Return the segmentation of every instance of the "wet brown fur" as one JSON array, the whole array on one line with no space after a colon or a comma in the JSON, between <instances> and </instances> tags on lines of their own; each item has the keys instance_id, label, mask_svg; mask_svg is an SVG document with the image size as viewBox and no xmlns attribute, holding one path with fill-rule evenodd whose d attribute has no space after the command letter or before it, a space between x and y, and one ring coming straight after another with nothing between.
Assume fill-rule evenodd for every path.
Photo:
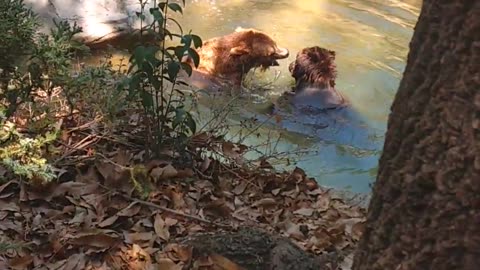
<instances>
[{"instance_id":1,"label":"wet brown fur","mask_svg":"<svg viewBox=\"0 0 480 270\"><path fill-rule=\"evenodd\" d=\"M297 54L296 60L289 65L289 69L296 82L296 88L308 87L327 88L335 88L335 80L337 75L335 61L336 52L316 46L314 47L305 48Z\"/></svg>"},{"instance_id":2,"label":"wet brown fur","mask_svg":"<svg viewBox=\"0 0 480 270\"><path fill-rule=\"evenodd\" d=\"M205 74L223 78L239 86L245 74L254 67L259 67L263 70L270 68L268 67L279 65L276 60L288 57L288 50L278 47L276 43L271 37L264 33L254 29L237 29L235 32L221 37L218 37L207 40L197 51L200 57L200 62L199 66L196 70ZM191 59L187 59L187 62L193 66Z\"/></svg>"}]
</instances>

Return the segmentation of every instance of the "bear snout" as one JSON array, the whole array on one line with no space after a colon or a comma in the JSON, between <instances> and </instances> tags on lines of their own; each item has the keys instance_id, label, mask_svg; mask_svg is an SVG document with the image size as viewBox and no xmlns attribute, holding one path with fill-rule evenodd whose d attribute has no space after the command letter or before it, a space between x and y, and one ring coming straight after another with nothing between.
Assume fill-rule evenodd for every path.
<instances>
[{"instance_id":1,"label":"bear snout","mask_svg":"<svg viewBox=\"0 0 480 270\"><path fill-rule=\"evenodd\" d=\"M287 48L277 48L273 56L276 58L274 59L284 59L288 57L289 56L289 52Z\"/></svg>"}]
</instances>

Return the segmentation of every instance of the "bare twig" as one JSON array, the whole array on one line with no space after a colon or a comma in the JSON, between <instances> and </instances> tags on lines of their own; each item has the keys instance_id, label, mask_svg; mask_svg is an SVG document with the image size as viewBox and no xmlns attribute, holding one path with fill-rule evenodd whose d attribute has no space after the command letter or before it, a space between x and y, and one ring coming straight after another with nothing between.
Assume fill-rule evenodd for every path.
<instances>
[{"instance_id":1,"label":"bare twig","mask_svg":"<svg viewBox=\"0 0 480 270\"><path fill-rule=\"evenodd\" d=\"M132 202L134 202L166 212L189 219L201 222L202 223L217 227L227 229L232 227L228 225L221 224L201 218L196 216L183 213L166 207L164 207L154 203L132 197L112 190L105 186L101 184L98 184L102 187L107 191L120 196Z\"/></svg>"},{"instance_id":2,"label":"bare twig","mask_svg":"<svg viewBox=\"0 0 480 270\"><path fill-rule=\"evenodd\" d=\"M101 139L96 135L91 134L84 138L79 142L72 146L66 144L62 144L65 146L69 149L58 159L53 164L57 164L64 159L69 156L76 151L81 150L85 150L85 148L99 141Z\"/></svg>"}]
</instances>

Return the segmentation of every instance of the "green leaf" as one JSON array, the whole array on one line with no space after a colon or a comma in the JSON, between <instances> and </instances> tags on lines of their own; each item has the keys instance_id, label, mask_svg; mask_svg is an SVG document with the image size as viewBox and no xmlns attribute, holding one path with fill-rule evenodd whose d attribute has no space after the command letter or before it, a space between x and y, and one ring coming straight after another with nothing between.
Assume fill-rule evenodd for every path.
<instances>
[{"instance_id":1,"label":"green leaf","mask_svg":"<svg viewBox=\"0 0 480 270\"><path fill-rule=\"evenodd\" d=\"M144 61L145 59L146 48L143 46L139 46L134 49L133 56L132 55L134 62L133 62L136 66L140 67Z\"/></svg>"},{"instance_id":2,"label":"green leaf","mask_svg":"<svg viewBox=\"0 0 480 270\"><path fill-rule=\"evenodd\" d=\"M175 49L175 54L177 58L177 59L181 61L182 59L185 54L186 48L182 46L177 46Z\"/></svg>"},{"instance_id":3,"label":"green leaf","mask_svg":"<svg viewBox=\"0 0 480 270\"><path fill-rule=\"evenodd\" d=\"M198 54L194 49L190 48L188 50L188 55L193 59L195 66L196 67L198 68L200 62L200 58Z\"/></svg>"},{"instance_id":4,"label":"green leaf","mask_svg":"<svg viewBox=\"0 0 480 270\"><path fill-rule=\"evenodd\" d=\"M181 43L186 45L184 46L187 48L191 47L192 39L191 35L184 35L181 39Z\"/></svg>"},{"instance_id":5,"label":"green leaf","mask_svg":"<svg viewBox=\"0 0 480 270\"><path fill-rule=\"evenodd\" d=\"M150 12L153 16L155 21L159 23L158 24L162 25L163 23L164 18L162 13L160 11L158 7L156 8L150 8Z\"/></svg>"},{"instance_id":6,"label":"green leaf","mask_svg":"<svg viewBox=\"0 0 480 270\"><path fill-rule=\"evenodd\" d=\"M175 116L172 123L172 127L175 129L176 128L183 122L187 112L185 111L183 107L179 107L175 109Z\"/></svg>"},{"instance_id":7,"label":"green leaf","mask_svg":"<svg viewBox=\"0 0 480 270\"><path fill-rule=\"evenodd\" d=\"M198 48L202 46L203 42L201 38L197 35L192 34L191 36L194 44L195 48Z\"/></svg>"},{"instance_id":8,"label":"green leaf","mask_svg":"<svg viewBox=\"0 0 480 270\"><path fill-rule=\"evenodd\" d=\"M167 69L168 69L167 71L170 79L173 80L176 78L179 72L181 67L178 62L173 62L173 61L169 63Z\"/></svg>"},{"instance_id":9,"label":"green leaf","mask_svg":"<svg viewBox=\"0 0 480 270\"><path fill-rule=\"evenodd\" d=\"M142 104L145 109L149 111L153 111L153 106L154 102L153 101L153 97L149 92L145 91L141 91L140 95L141 95L142 100Z\"/></svg>"},{"instance_id":10,"label":"green leaf","mask_svg":"<svg viewBox=\"0 0 480 270\"><path fill-rule=\"evenodd\" d=\"M170 3L169 2L168 7L175 12L179 12L183 14L183 11L181 7L178 3Z\"/></svg>"},{"instance_id":11,"label":"green leaf","mask_svg":"<svg viewBox=\"0 0 480 270\"><path fill-rule=\"evenodd\" d=\"M160 10L164 11L166 7L166 4L168 3L164 2L160 2L158 5L158 6L160 9Z\"/></svg>"},{"instance_id":12,"label":"green leaf","mask_svg":"<svg viewBox=\"0 0 480 270\"><path fill-rule=\"evenodd\" d=\"M189 64L185 63L182 62L181 65L182 69L185 70L189 77L192 75L193 70L191 66Z\"/></svg>"},{"instance_id":13,"label":"green leaf","mask_svg":"<svg viewBox=\"0 0 480 270\"><path fill-rule=\"evenodd\" d=\"M146 18L144 14L140 12L136 12L136 16L139 17L143 22Z\"/></svg>"},{"instance_id":14,"label":"green leaf","mask_svg":"<svg viewBox=\"0 0 480 270\"><path fill-rule=\"evenodd\" d=\"M187 127L188 127L192 134L195 134L196 132L196 123L192 116L188 111L186 114L186 116L185 123Z\"/></svg>"}]
</instances>

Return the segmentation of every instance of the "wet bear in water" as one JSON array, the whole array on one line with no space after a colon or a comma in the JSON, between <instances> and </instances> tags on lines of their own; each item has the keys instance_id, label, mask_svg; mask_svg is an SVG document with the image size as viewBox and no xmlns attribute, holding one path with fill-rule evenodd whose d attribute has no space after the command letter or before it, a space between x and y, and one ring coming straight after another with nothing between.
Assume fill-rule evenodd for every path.
<instances>
[{"instance_id":1,"label":"wet bear in water","mask_svg":"<svg viewBox=\"0 0 480 270\"><path fill-rule=\"evenodd\" d=\"M371 139L376 131L370 128L361 114L354 109L349 102L336 88L337 71L335 61L336 52L317 46L302 49L297 55L296 59L289 66L290 73L295 80L295 84L291 91L284 93L274 104L272 113L277 115L281 126L291 131L304 133L324 140L364 148L371 148L376 142Z\"/></svg>"},{"instance_id":2,"label":"wet bear in water","mask_svg":"<svg viewBox=\"0 0 480 270\"><path fill-rule=\"evenodd\" d=\"M335 88L335 81L337 74L335 62L335 52L317 46L313 47L305 48L297 54L296 60L289 65L289 70L292 76L295 80L295 85L291 92L285 93L285 97L288 99L290 104L301 110L318 111L322 111L341 108L347 106L348 103L344 96Z\"/></svg>"},{"instance_id":3,"label":"wet bear in water","mask_svg":"<svg viewBox=\"0 0 480 270\"><path fill-rule=\"evenodd\" d=\"M202 46L196 50L200 58L200 63L198 68L194 67L192 59L187 57L183 60L191 65L195 72L190 80L190 83L200 88L207 89L216 84L226 83L235 86L240 86L244 77L252 68L259 67L263 70L265 70L272 66L279 66L277 60L286 58L290 55L288 49L279 47L271 37L260 31L253 29L247 29L237 28L235 32L227 35L210 39L204 42Z\"/></svg>"}]
</instances>

